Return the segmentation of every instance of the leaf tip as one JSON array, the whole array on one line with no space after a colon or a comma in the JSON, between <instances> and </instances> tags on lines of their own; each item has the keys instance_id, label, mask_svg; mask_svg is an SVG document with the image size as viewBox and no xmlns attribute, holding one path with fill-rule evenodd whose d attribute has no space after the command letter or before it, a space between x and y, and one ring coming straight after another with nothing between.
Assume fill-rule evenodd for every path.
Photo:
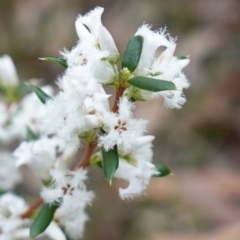
<instances>
[{"instance_id":1,"label":"leaf tip","mask_svg":"<svg viewBox=\"0 0 240 240\"><path fill-rule=\"evenodd\" d=\"M30 232L29 237L30 235L30 240L34 240L38 235L35 231L32 230L32 228L30 228Z\"/></svg>"},{"instance_id":2,"label":"leaf tip","mask_svg":"<svg viewBox=\"0 0 240 240\"><path fill-rule=\"evenodd\" d=\"M31 87L31 84L25 81L24 80L24 83L27 87Z\"/></svg>"}]
</instances>

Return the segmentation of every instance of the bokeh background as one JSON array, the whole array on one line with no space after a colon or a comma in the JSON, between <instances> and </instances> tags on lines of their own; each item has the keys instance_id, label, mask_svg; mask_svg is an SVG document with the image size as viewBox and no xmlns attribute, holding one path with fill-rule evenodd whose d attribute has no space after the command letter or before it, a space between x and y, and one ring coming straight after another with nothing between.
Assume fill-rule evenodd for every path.
<instances>
[{"instance_id":1,"label":"bokeh background","mask_svg":"<svg viewBox=\"0 0 240 240\"><path fill-rule=\"evenodd\" d=\"M39 61L38 57L57 56L60 49L73 47L77 38L73 24L78 13L83 14L98 5L104 7L103 23L112 34L122 54L129 38L143 22L151 23L156 28L167 26L172 36L178 36L176 55L190 55L191 61L185 72L191 83L191 87L185 91L188 101L181 110L167 110L163 108L161 100L138 104L136 116L150 119L149 133L156 136L154 144L154 160L165 164L171 168L174 175L164 178L152 180L145 196L125 203L118 198L118 187L124 183L115 180L111 188L103 177L102 172L97 169L90 170L89 188L95 190L96 196L93 206L89 209L90 219L86 229L85 240L193 240L240 240L240 234L240 0L233 0L110 0L0 0L0 54L10 54L16 64L22 82L33 77L42 78L44 83L53 83L63 70L58 65ZM31 202L38 194L40 185L29 170L24 169L24 184L19 185L16 190L25 195Z\"/></svg>"}]
</instances>

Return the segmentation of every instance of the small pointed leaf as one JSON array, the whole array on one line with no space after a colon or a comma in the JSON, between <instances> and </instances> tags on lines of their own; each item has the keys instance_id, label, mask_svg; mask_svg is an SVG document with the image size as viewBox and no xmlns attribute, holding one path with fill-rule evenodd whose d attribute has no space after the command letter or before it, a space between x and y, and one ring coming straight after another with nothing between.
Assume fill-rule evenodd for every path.
<instances>
[{"instance_id":1,"label":"small pointed leaf","mask_svg":"<svg viewBox=\"0 0 240 240\"><path fill-rule=\"evenodd\" d=\"M178 61L179 60L188 59L188 56L177 56Z\"/></svg>"},{"instance_id":2,"label":"small pointed leaf","mask_svg":"<svg viewBox=\"0 0 240 240\"><path fill-rule=\"evenodd\" d=\"M140 59L142 51L143 42L143 38L140 36L132 36L129 41L123 57L122 64L122 68L128 68L130 72L132 72L136 69Z\"/></svg>"},{"instance_id":3,"label":"small pointed leaf","mask_svg":"<svg viewBox=\"0 0 240 240\"><path fill-rule=\"evenodd\" d=\"M26 128L27 132L26 141L28 142L33 141L38 139L38 138L34 132L33 132L31 128L27 126Z\"/></svg>"},{"instance_id":4,"label":"small pointed leaf","mask_svg":"<svg viewBox=\"0 0 240 240\"><path fill-rule=\"evenodd\" d=\"M46 57L42 58L38 58L41 60L46 61L53 62L57 63L65 68L66 68L68 67L67 62L65 59L58 57Z\"/></svg>"},{"instance_id":5,"label":"small pointed leaf","mask_svg":"<svg viewBox=\"0 0 240 240\"><path fill-rule=\"evenodd\" d=\"M44 204L38 214L30 228L30 238L33 239L45 231L45 230L49 225L53 219L54 215L55 212L58 207L58 205L54 205Z\"/></svg>"},{"instance_id":6,"label":"small pointed leaf","mask_svg":"<svg viewBox=\"0 0 240 240\"><path fill-rule=\"evenodd\" d=\"M169 81L164 80L160 80L152 78L145 77L141 76L137 76L129 80L128 81L129 84L136 87L141 89L150 91L155 92L161 91L176 90L176 88L175 84Z\"/></svg>"},{"instance_id":7,"label":"small pointed leaf","mask_svg":"<svg viewBox=\"0 0 240 240\"><path fill-rule=\"evenodd\" d=\"M159 163L153 162L153 163L155 166L158 172L159 173L153 176L154 177L163 177L169 175L171 172L171 170L167 167Z\"/></svg>"},{"instance_id":8,"label":"small pointed leaf","mask_svg":"<svg viewBox=\"0 0 240 240\"><path fill-rule=\"evenodd\" d=\"M24 83L20 83L22 84L18 85L18 92L21 97L22 97L29 93L30 91L29 87Z\"/></svg>"},{"instance_id":9,"label":"small pointed leaf","mask_svg":"<svg viewBox=\"0 0 240 240\"><path fill-rule=\"evenodd\" d=\"M7 191L0 189L0 196L5 194L6 192L7 194Z\"/></svg>"},{"instance_id":10,"label":"small pointed leaf","mask_svg":"<svg viewBox=\"0 0 240 240\"><path fill-rule=\"evenodd\" d=\"M117 145L116 144L113 148L108 151L107 151L103 148L102 148L103 166L104 171L104 175L107 180L111 182L112 179L117 169L119 164L119 160L118 155Z\"/></svg>"},{"instance_id":11,"label":"small pointed leaf","mask_svg":"<svg viewBox=\"0 0 240 240\"><path fill-rule=\"evenodd\" d=\"M27 83L27 84L31 90L32 89L34 91L42 103L45 104L47 101L48 100L52 98L47 94L40 88L38 87Z\"/></svg>"}]
</instances>

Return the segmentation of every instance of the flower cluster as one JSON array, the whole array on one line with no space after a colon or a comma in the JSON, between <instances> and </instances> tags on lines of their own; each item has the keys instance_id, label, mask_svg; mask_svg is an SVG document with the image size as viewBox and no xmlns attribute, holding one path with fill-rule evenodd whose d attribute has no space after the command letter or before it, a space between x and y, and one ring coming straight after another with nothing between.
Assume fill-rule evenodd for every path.
<instances>
[{"instance_id":1,"label":"flower cluster","mask_svg":"<svg viewBox=\"0 0 240 240\"><path fill-rule=\"evenodd\" d=\"M21 198L14 195L10 193L7 193L0 197L0 233L1 231L0 239L12 239L12 236L17 233L15 231L20 228L23 223L22 219L20 218L20 214L25 211L26 207L27 207L25 201Z\"/></svg>"},{"instance_id":2,"label":"flower cluster","mask_svg":"<svg viewBox=\"0 0 240 240\"><path fill-rule=\"evenodd\" d=\"M3 143L10 143L17 139L24 139L26 136L26 126L28 126L36 132L40 132L40 120L44 117L46 113L45 106L42 104L34 93L28 93L25 86L19 82L16 70L12 60L8 55L3 55L5 56L0 57L0 91L1 95L0 108L0 141ZM53 95L53 91L52 87L48 86L43 88L49 95ZM26 92L27 94L23 94Z\"/></svg>"},{"instance_id":3,"label":"flower cluster","mask_svg":"<svg viewBox=\"0 0 240 240\"><path fill-rule=\"evenodd\" d=\"M71 171L61 168L54 168L50 173L52 177L52 186L43 188L41 195L47 204L55 204L60 205L56 213L57 218L61 226L63 226L65 230L72 239L78 239L83 236L84 226L85 222L89 219L85 212L85 208L90 205L93 199L94 195L91 191L87 191L84 182L87 178L87 170L79 169L75 171Z\"/></svg>"},{"instance_id":4,"label":"flower cluster","mask_svg":"<svg viewBox=\"0 0 240 240\"><path fill-rule=\"evenodd\" d=\"M148 25L142 25L138 30L135 35L140 36L144 39L141 57L139 63L137 67L133 73L136 76L141 76L152 77L155 79L159 79L170 81L174 83L177 89L173 91L164 91L155 93L143 90L135 89L129 89L129 96L133 96L137 99L142 100L149 100L160 97L164 98L164 103L166 107L171 108L180 108L184 104L186 100L183 94L183 89L189 87L189 83L185 75L183 74L182 69L187 66L190 60L185 57L182 59L173 55L176 47L175 40L169 36L165 28L157 31L153 32ZM157 50L160 46L166 48L159 56L156 56Z\"/></svg>"},{"instance_id":5,"label":"flower cluster","mask_svg":"<svg viewBox=\"0 0 240 240\"><path fill-rule=\"evenodd\" d=\"M29 233L30 221L21 217L25 210L27 210L27 205L22 198L12 193L15 187L21 180L21 174L17 166L26 163L30 165L43 180L46 179L46 167L50 165L49 161L53 158L53 151L61 151L61 149L58 150L58 145L62 147L56 139L51 140L44 137L35 142L23 142L13 155L8 151L2 149L11 148L11 144L15 141L25 139L27 135L27 129L33 129L36 134L40 134L40 120L45 116L46 112L45 107L34 93L29 93L24 85L20 83L15 67L12 60L8 55L0 56L0 91L1 95L0 104L0 110L1 114L0 121L0 141L1 145L0 156L0 162L1 166L0 171L0 240L28 239ZM55 240L66 240L65 236L57 224L52 222L44 233ZM41 88L52 96L53 92L51 86Z\"/></svg>"},{"instance_id":6,"label":"flower cluster","mask_svg":"<svg viewBox=\"0 0 240 240\"><path fill-rule=\"evenodd\" d=\"M30 221L26 219L21 219L21 214L26 210L27 206L24 200L20 197L11 193L6 193L0 197L0 239L3 240L28 239L29 233L29 227ZM46 230L44 234L52 239L57 240L66 240L65 236L56 223L52 222Z\"/></svg>"},{"instance_id":7,"label":"flower cluster","mask_svg":"<svg viewBox=\"0 0 240 240\"><path fill-rule=\"evenodd\" d=\"M44 204L30 229L30 237L33 238L44 231L49 224L47 231L51 234L57 231L62 236L58 239L64 239L59 228L49 232L49 228L55 226L49 223L54 219L72 240L82 238L85 224L88 218L86 207L92 204L94 196L93 191L88 191L86 186L87 174L87 167L97 165L103 168L105 178L111 182L113 178L126 180L129 184L125 189L119 188L119 194L122 199L130 199L143 194L151 178L155 176L164 176L169 174L170 170L165 166L153 162L152 142L154 137L146 134L148 121L143 119L136 119L133 115L136 101L145 101L161 97L163 98L165 107L174 108L180 108L186 101L182 90L190 85L182 70L189 62L188 57L177 57L173 55L176 46L175 41L164 28L153 32L150 26L146 25L141 26L130 40L123 57L121 70L119 67L120 54L111 35L106 28L102 25L101 18L104 9L99 6L85 15L79 15L75 23L76 31L79 38L77 45L70 50L61 51L61 57L42 59L59 63L67 69L56 82L60 91L54 96L51 87L47 86L40 88L36 86L30 85L36 94L21 95L20 85L14 66L9 58L5 56L0 59L0 89L4 99L0 104L1 117L0 122L0 139L6 143L20 137L25 139L13 153L15 161L15 166L28 165L40 179L43 183L41 194ZM13 161L4 162L8 157L6 153L1 160L6 171L0 172L0 189L11 189L20 179L18 174L8 182L6 173L17 171L14 167ZM73 168L73 156L82 147L87 149L81 161ZM105 92L104 85L109 85L115 90L115 94L112 107L109 100L113 97ZM15 212L14 221L21 223L13 227L15 231L22 223L22 219L18 216L22 213ZM158 47L165 47L164 51L157 56ZM13 98L12 92L18 93L18 98ZM29 210L22 218L28 217Z\"/></svg>"}]
</instances>

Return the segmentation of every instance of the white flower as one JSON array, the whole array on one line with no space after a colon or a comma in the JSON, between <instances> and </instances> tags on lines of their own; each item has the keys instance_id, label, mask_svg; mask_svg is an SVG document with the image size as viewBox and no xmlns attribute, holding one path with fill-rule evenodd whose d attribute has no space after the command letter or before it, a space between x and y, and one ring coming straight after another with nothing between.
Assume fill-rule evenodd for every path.
<instances>
[{"instance_id":1,"label":"white flower","mask_svg":"<svg viewBox=\"0 0 240 240\"><path fill-rule=\"evenodd\" d=\"M89 50L90 56L88 57L89 61L89 65L94 75L98 82L102 84L106 84L110 85L111 84L118 79L118 71L116 65L117 58L115 59L111 59L111 53L107 50L92 49L94 50L90 51Z\"/></svg>"},{"instance_id":2,"label":"white flower","mask_svg":"<svg viewBox=\"0 0 240 240\"><path fill-rule=\"evenodd\" d=\"M83 116L82 110L78 108L82 103L81 99L71 99L74 101L70 101L70 99L67 99L63 92L60 92L56 97L48 101L46 105L47 111L47 116L43 121L42 127L42 131L47 134L53 134L62 139L73 146L71 147L76 150L79 144L79 140L78 135L83 127L83 124L81 120Z\"/></svg>"},{"instance_id":3,"label":"white flower","mask_svg":"<svg viewBox=\"0 0 240 240\"><path fill-rule=\"evenodd\" d=\"M22 225L23 221L19 216L19 215L25 211L27 206L26 207L25 201L21 198L17 196L10 193L6 193L0 197L0 233L1 231L3 237L7 237L4 239L12 239L10 238L16 229L17 229Z\"/></svg>"},{"instance_id":4,"label":"white flower","mask_svg":"<svg viewBox=\"0 0 240 240\"><path fill-rule=\"evenodd\" d=\"M15 86L19 84L19 81L15 66L10 56L6 55L2 55L4 56L0 57L0 84L1 84L5 86Z\"/></svg>"},{"instance_id":5,"label":"white flower","mask_svg":"<svg viewBox=\"0 0 240 240\"><path fill-rule=\"evenodd\" d=\"M75 66L77 66L77 69L88 68L88 71L92 73L99 83L109 84L113 84L116 79L118 75L116 64L118 60L119 54L113 39L111 35L107 30L102 24L101 18L104 8L98 7L83 16L79 16L76 21L76 30L80 40L76 46L70 51L65 50L61 53L66 60L68 64L68 68Z\"/></svg>"},{"instance_id":6,"label":"white flower","mask_svg":"<svg viewBox=\"0 0 240 240\"><path fill-rule=\"evenodd\" d=\"M25 239L29 239L29 228L25 228L29 225L30 221L26 219L21 219L20 216L26 209L28 207L23 199L11 193L6 193L0 197L0 240L8 240ZM44 233L46 235L50 237L55 240L67 240L62 231L59 227L55 222L51 222L51 223Z\"/></svg>"},{"instance_id":7,"label":"white flower","mask_svg":"<svg viewBox=\"0 0 240 240\"><path fill-rule=\"evenodd\" d=\"M6 152L0 152L0 166L1 164L0 173L0 190L8 190L13 189L16 184L20 182L21 178L21 176L18 170L15 166L15 162L13 157L12 157L10 153Z\"/></svg>"},{"instance_id":8,"label":"white flower","mask_svg":"<svg viewBox=\"0 0 240 240\"><path fill-rule=\"evenodd\" d=\"M42 119L46 114L46 108L44 104L38 98L35 93L31 93L24 97L20 103L19 110L13 118L12 121L12 125L16 128L14 129L21 128L22 128L22 132L19 130L19 135L25 136L26 132L24 128L25 126L29 126L34 132L39 132L39 128L40 122ZM53 88L50 86L46 86L41 88L46 93L51 96L53 95Z\"/></svg>"},{"instance_id":9,"label":"white flower","mask_svg":"<svg viewBox=\"0 0 240 240\"><path fill-rule=\"evenodd\" d=\"M65 147L65 143L61 140L57 138L51 138L43 137L40 139L35 141L27 142L22 142L18 148L13 152L13 155L16 159L16 166L21 166L19 165L25 164L29 166L36 174L40 176L41 179L45 180L49 180L50 176L49 172L51 168L53 168L57 160L59 155L63 152Z\"/></svg>"},{"instance_id":10,"label":"white flower","mask_svg":"<svg viewBox=\"0 0 240 240\"><path fill-rule=\"evenodd\" d=\"M2 113L0 117L0 139L4 142L10 142L17 138L21 138L21 139L26 137L26 127L28 126L36 133L40 131L40 126L42 118L46 116L46 107L38 98L35 93L30 93L22 99L20 103L13 103L8 107L3 104L0 104L0 113ZM52 96L53 89L49 86L47 86L42 88L43 91Z\"/></svg>"},{"instance_id":11,"label":"white flower","mask_svg":"<svg viewBox=\"0 0 240 240\"><path fill-rule=\"evenodd\" d=\"M135 34L135 36L141 36L143 39L143 44L141 56L137 67L135 71L136 75L145 75L149 72L147 72L150 68L156 52L159 47L162 46L166 47L170 47L172 43L166 38L165 33L165 29L164 29L159 32L157 32L151 31L149 26L148 25L144 25L139 28Z\"/></svg>"},{"instance_id":12,"label":"white flower","mask_svg":"<svg viewBox=\"0 0 240 240\"><path fill-rule=\"evenodd\" d=\"M57 169L51 170L51 174L53 181L52 185L48 188L43 188L41 195L45 202L50 204L54 204L58 203L60 206L57 211L56 216L60 223L65 229L65 230L70 237L74 239L78 239L82 236L84 228L85 223L88 218L84 211L87 206L91 204L94 195L91 191L87 191L84 183L87 178L87 171L83 169L79 169L75 171L63 170Z\"/></svg>"},{"instance_id":13,"label":"white flower","mask_svg":"<svg viewBox=\"0 0 240 240\"><path fill-rule=\"evenodd\" d=\"M55 97L47 102L46 106L47 110L46 118L43 120L42 131L48 134L54 134L68 143L76 150L79 145L79 136L88 131L101 126L103 113L109 109L109 104L108 100L109 96L105 92L102 86L98 83L91 73L84 69L80 69L76 66L75 66L68 69L63 77L60 79L58 83L62 91Z\"/></svg>"},{"instance_id":14,"label":"white flower","mask_svg":"<svg viewBox=\"0 0 240 240\"><path fill-rule=\"evenodd\" d=\"M44 201L50 204L60 203L60 208L63 215L68 213L74 211L75 207L77 210L79 207L84 208L91 203L93 197L93 193L86 190L86 187L84 182L87 178L87 171L83 169L79 169L75 171L63 170L57 169L51 169L50 173L52 178L52 183L51 187L47 187L43 188L41 195L43 197Z\"/></svg>"},{"instance_id":15,"label":"white flower","mask_svg":"<svg viewBox=\"0 0 240 240\"><path fill-rule=\"evenodd\" d=\"M152 152L151 145L149 142L153 140L153 136L145 136L147 137L139 142L146 143L145 145L139 148L133 151L129 154L120 156L119 162L119 166L114 176L114 177L128 181L129 183L128 187L124 189L120 187L119 191L120 197L123 199L134 198L132 197L138 196L142 194L146 188L152 176L157 173L155 166L151 163L153 154Z\"/></svg>"},{"instance_id":16,"label":"white flower","mask_svg":"<svg viewBox=\"0 0 240 240\"><path fill-rule=\"evenodd\" d=\"M59 94L47 102L46 107L47 111L46 118L43 119L42 126L42 131L47 134L54 134L65 141L71 144L75 150L79 144L79 140L78 136L84 128L83 120L84 113L82 110L83 98L82 94L77 90L81 87L77 84L78 81L80 85L81 76L81 72L79 75L76 71L73 72L69 69L64 76L60 79L58 84L62 90ZM84 87L81 89L82 93L86 94ZM88 89L87 85L85 85L87 91ZM76 77L79 76L79 78Z\"/></svg>"},{"instance_id":17,"label":"white flower","mask_svg":"<svg viewBox=\"0 0 240 240\"><path fill-rule=\"evenodd\" d=\"M85 209L79 208L73 212L72 213L63 215L61 212L61 209L58 209L56 215L58 215L59 219L59 223L64 229L66 233L70 238L74 240L78 240L83 237L85 226L86 222L90 219L84 210Z\"/></svg>"},{"instance_id":18,"label":"white flower","mask_svg":"<svg viewBox=\"0 0 240 240\"><path fill-rule=\"evenodd\" d=\"M118 54L118 52L113 39L111 35L108 31L102 24L101 20L101 16L104 10L104 9L100 7L96 7L96 8L85 15L83 16L79 15L75 23L77 33L79 38L81 42L89 42L90 44L103 50L107 50L111 52L111 54L116 55Z\"/></svg>"},{"instance_id":19,"label":"white flower","mask_svg":"<svg viewBox=\"0 0 240 240\"><path fill-rule=\"evenodd\" d=\"M178 60L176 56L175 58L174 55L171 59L165 60L163 57L162 59L160 54L159 58L154 61L152 65L152 74L156 73L157 71L162 73L160 75L155 77L155 78L163 80L168 80L170 79L175 85L177 90L175 91L164 91L156 93L156 96L160 96L163 97L165 106L169 108L181 108L181 107L186 101L185 97L182 92L184 88L188 88L190 84L189 83L185 75L183 74L182 69L188 64L190 60L188 59Z\"/></svg>"},{"instance_id":20,"label":"white flower","mask_svg":"<svg viewBox=\"0 0 240 240\"><path fill-rule=\"evenodd\" d=\"M117 68L115 64L118 58L118 56L114 58L109 50L105 50L97 48L89 44L89 42L80 42L70 51L64 50L66 51L61 52L62 56L67 60L68 67L67 72L73 71L70 67L77 67L77 72L82 71L82 69L87 68L87 71L93 74L93 75L99 83L109 84L113 83L116 78L117 78L118 74Z\"/></svg>"},{"instance_id":21,"label":"white flower","mask_svg":"<svg viewBox=\"0 0 240 240\"><path fill-rule=\"evenodd\" d=\"M106 94L102 86L103 85L97 84L95 92L91 95L91 94L87 96L86 97L83 102L83 110L85 111L86 115L85 117L95 117L98 121L99 123L98 125L99 127L101 122L102 124L104 113L109 110L109 104L108 97L109 99L110 95Z\"/></svg>"},{"instance_id":22,"label":"white flower","mask_svg":"<svg viewBox=\"0 0 240 240\"><path fill-rule=\"evenodd\" d=\"M166 32L166 29L161 29L157 32L152 31L148 25L142 25L138 30L135 35L143 37L143 46L141 55L140 60L136 69L133 74L136 76L144 76L162 80L170 81L174 83L177 89L173 91L162 91L155 93L143 90L136 90L135 88L131 87L127 90L129 95L141 100L148 100L159 97L159 96L163 97L165 106L171 108L180 108L184 104L186 100L183 94L183 89L189 87L189 83L182 71L183 68L188 65L190 59L183 59L181 60L174 56L173 55L176 47L175 40L170 37ZM167 49L158 56L155 56L157 51L158 47L164 47Z\"/></svg>"},{"instance_id":23,"label":"white flower","mask_svg":"<svg viewBox=\"0 0 240 240\"><path fill-rule=\"evenodd\" d=\"M118 113L109 112L105 112L104 117L103 129L107 133L99 136L99 145L105 147L103 148L107 151L117 144L122 148L124 152L130 152L133 148L136 138L141 136L145 132L147 121L139 119L132 119L132 111L133 105L129 102L127 98L123 97L119 103L119 108Z\"/></svg>"}]
</instances>

